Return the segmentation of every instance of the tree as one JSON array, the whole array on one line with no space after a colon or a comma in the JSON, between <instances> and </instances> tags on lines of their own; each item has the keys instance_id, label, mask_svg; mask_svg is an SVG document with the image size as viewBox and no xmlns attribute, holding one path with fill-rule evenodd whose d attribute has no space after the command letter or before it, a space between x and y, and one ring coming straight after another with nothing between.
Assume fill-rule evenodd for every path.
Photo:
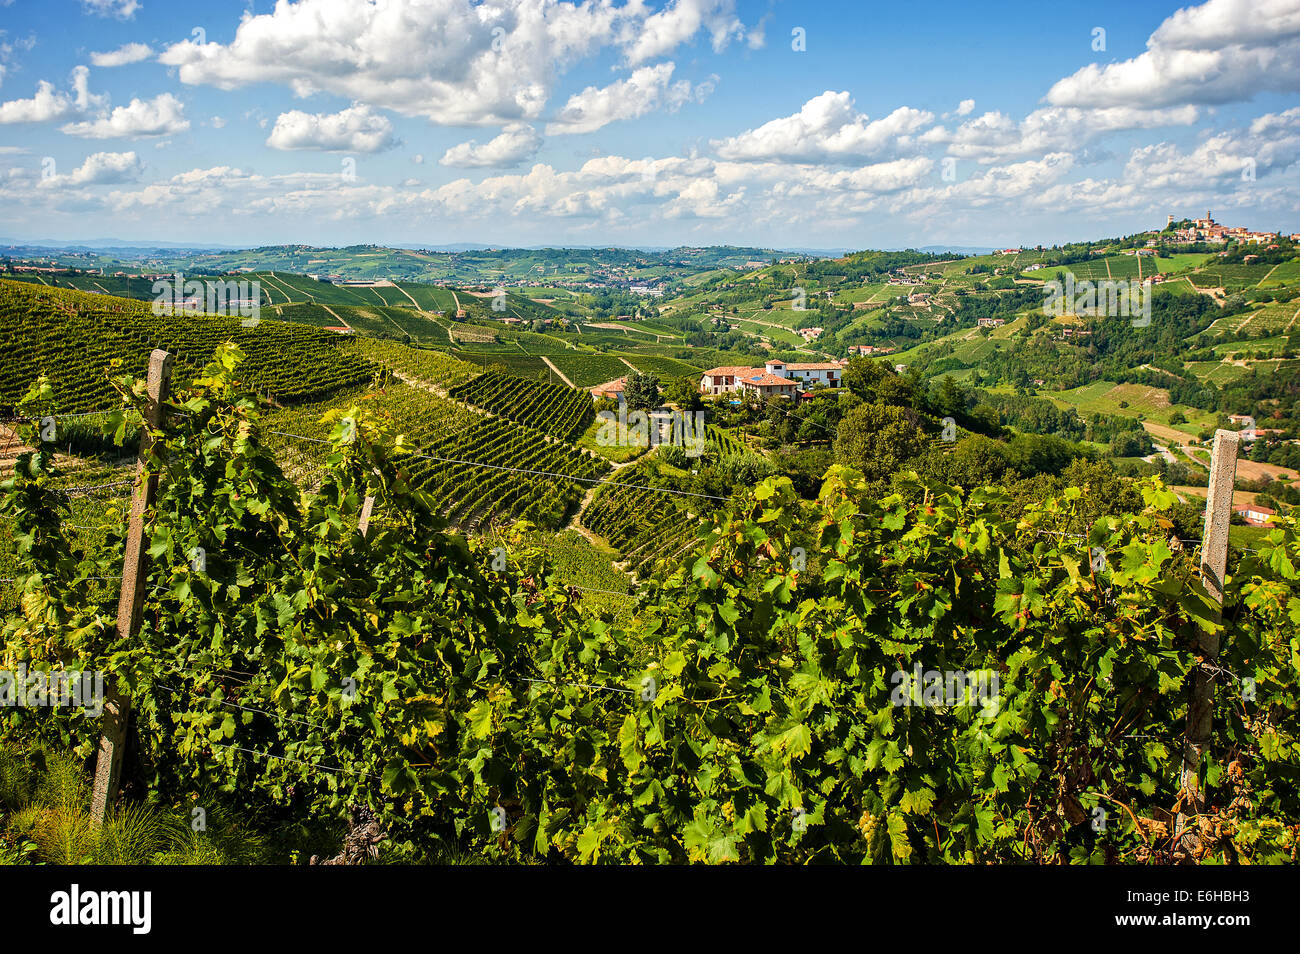
<instances>
[{"instance_id":1,"label":"tree","mask_svg":"<svg viewBox=\"0 0 1300 954\"><path fill-rule=\"evenodd\" d=\"M928 445L927 438L915 421L915 415L902 408L869 403L863 403L852 409L840 422L835 446L836 456L839 461L860 471L870 481L885 481L908 461L920 455Z\"/></svg>"},{"instance_id":2,"label":"tree","mask_svg":"<svg viewBox=\"0 0 1300 954\"><path fill-rule=\"evenodd\" d=\"M696 380L691 377L678 377L670 380L663 390L663 396L665 401L675 404L683 411L695 411L700 409L703 403L698 388Z\"/></svg>"},{"instance_id":3,"label":"tree","mask_svg":"<svg viewBox=\"0 0 1300 954\"><path fill-rule=\"evenodd\" d=\"M967 401L964 389L951 376L945 375L941 382L937 392L933 399L935 413L945 417L950 416L956 418L965 414Z\"/></svg>"},{"instance_id":4,"label":"tree","mask_svg":"<svg viewBox=\"0 0 1300 954\"><path fill-rule=\"evenodd\" d=\"M632 375L627 379L624 392L629 411L641 410L648 411L658 406L659 400L659 380L657 375L638 373Z\"/></svg>"}]
</instances>

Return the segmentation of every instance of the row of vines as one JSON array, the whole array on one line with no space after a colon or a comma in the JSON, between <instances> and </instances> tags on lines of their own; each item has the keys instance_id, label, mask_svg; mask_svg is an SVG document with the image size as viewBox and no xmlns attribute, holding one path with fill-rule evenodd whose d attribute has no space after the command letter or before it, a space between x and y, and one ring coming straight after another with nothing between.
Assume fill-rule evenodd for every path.
<instances>
[{"instance_id":1,"label":"row of vines","mask_svg":"<svg viewBox=\"0 0 1300 954\"><path fill-rule=\"evenodd\" d=\"M343 347L342 336L303 324L267 320L246 324L239 319L179 314L154 316L148 303L0 280L0 350L4 355L5 374L0 377L0 411L13 407L27 385L40 374L49 377L59 410L66 413L104 409L117 399L104 374L109 367L141 375L149 350L160 347L176 354L178 380L184 380L202 367L219 343L235 340L248 354L241 373L251 386L282 401L306 400L369 380L373 369L368 361Z\"/></svg>"},{"instance_id":2,"label":"row of vines","mask_svg":"<svg viewBox=\"0 0 1300 954\"><path fill-rule=\"evenodd\" d=\"M594 418L593 401L587 392L562 385L524 380L514 375L489 371L450 391L452 397L564 440L573 440L584 431Z\"/></svg>"}]
</instances>

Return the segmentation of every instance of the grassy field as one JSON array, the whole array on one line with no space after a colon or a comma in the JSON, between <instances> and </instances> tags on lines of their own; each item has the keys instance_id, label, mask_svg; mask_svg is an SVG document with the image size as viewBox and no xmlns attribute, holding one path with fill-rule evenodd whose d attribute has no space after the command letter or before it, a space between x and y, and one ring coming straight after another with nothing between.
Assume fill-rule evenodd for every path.
<instances>
[{"instance_id":1,"label":"grassy field","mask_svg":"<svg viewBox=\"0 0 1300 954\"><path fill-rule=\"evenodd\" d=\"M635 433L628 435L634 442L626 445L602 445L598 443L597 438L600 432L601 423L598 417L579 438L575 443L579 447L597 454L613 463L621 463L636 459L646 452L649 443L641 444L635 442Z\"/></svg>"},{"instance_id":2,"label":"grassy field","mask_svg":"<svg viewBox=\"0 0 1300 954\"><path fill-rule=\"evenodd\" d=\"M1115 384L1103 380L1082 387L1064 391L1039 391L1040 395L1050 399L1059 406L1075 408L1084 417L1097 413L1112 414L1153 421L1194 436L1200 429L1215 424L1215 416L1195 409L1171 404L1166 389L1133 384ZM1186 424L1170 425L1170 416L1180 409L1188 420Z\"/></svg>"},{"instance_id":3,"label":"grassy field","mask_svg":"<svg viewBox=\"0 0 1300 954\"><path fill-rule=\"evenodd\" d=\"M1261 287L1271 287L1283 285L1293 285L1300 284L1300 258L1280 264L1268 274L1267 278L1261 281Z\"/></svg>"}]
</instances>

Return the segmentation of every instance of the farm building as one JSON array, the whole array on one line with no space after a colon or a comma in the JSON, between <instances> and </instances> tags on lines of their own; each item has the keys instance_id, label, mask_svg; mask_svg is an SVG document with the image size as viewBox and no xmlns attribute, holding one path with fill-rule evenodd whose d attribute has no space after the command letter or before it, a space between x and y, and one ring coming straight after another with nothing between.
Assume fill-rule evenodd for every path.
<instances>
[{"instance_id":1,"label":"farm building","mask_svg":"<svg viewBox=\"0 0 1300 954\"><path fill-rule=\"evenodd\" d=\"M590 389L593 401L603 398L623 402L627 379L626 376L605 383Z\"/></svg>"},{"instance_id":2,"label":"farm building","mask_svg":"<svg viewBox=\"0 0 1300 954\"><path fill-rule=\"evenodd\" d=\"M839 385L841 367L834 363L787 363L777 360L766 362L765 369L767 373L781 378L793 378L806 385L818 384Z\"/></svg>"},{"instance_id":3,"label":"farm building","mask_svg":"<svg viewBox=\"0 0 1300 954\"><path fill-rule=\"evenodd\" d=\"M1248 525L1255 526L1263 526L1267 524L1268 518L1274 516L1276 512L1271 508L1250 504L1234 508L1236 513L1241 516Z\"/></svg>"},{"instance_id":4,"label":"farm building","mask_svg":"<svg viewBox=\"0 0 1300 954\"><path fill-rule=\"evenodd\" d=\"M737 366L723 366L707 370L703 373L699 388L702 394L719 395L749 390L763 397L780 396L797 397L798 384L784 375L772 373L772 362L765 369ZM784 370L785 366L782 362L774 362Z\"/></svg>"}]
</instances>

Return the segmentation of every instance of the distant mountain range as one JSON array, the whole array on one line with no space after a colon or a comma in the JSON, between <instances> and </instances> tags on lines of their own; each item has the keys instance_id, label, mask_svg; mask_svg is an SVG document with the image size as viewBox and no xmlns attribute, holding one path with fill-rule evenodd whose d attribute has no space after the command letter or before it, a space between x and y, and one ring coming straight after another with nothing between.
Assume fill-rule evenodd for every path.
<instances>
[{"instance_id":1,"label":"distant mountain range","mask_svg":"<svg viewBox=\"0 0 1300 954\"><path fill-rule=\"evenodd\" d=\"M143 242L114 238L72 241L48 239L22 240L10 237L0 237L0 254L6 249L40 249L69 252L92 252L126 258L142 257L153 251L218 252L245 251L264 246L252 246L166 242ZM585 250L607 248L654 253L668 252L682 246L655 246L604 244L514 245L507 243L486 243L464 242L438 245L400 243L383 246L396 249L423 250L448 253L505 249L538 250L564 248ZM791 247L780 249L763 249L758 251L826 257L841 257L856 249L846 247L822 248ZM961 251L957 246L926 246L925 251ZM722 248L730 246L716 245L703 248ZM287 243L275 247L292 247Z\"/></svg>"}]
</instances>

